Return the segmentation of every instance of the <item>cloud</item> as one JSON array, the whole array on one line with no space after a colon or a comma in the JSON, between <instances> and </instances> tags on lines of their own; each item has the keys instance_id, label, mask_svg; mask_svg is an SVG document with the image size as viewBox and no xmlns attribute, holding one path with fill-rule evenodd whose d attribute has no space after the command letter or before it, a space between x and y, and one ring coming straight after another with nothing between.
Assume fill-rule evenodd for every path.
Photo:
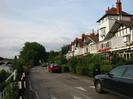
<instances>
[{"instance_id":1,"label":"cloud","mask_svg":"<svg viewBox=\"0 0 133 99\"><path fill-rule=\"evenodd\" d=\"M0 47L0 56L7 58L14 58L15 55L19 55L19 51L22 50L18 47L14 46L6 46L4 47Z\"/></svg>"},{"instance_id":2,"label":"cloud","mask_svg":"<svg viewBox=\"0 0 133 99\"><path fill-rule=\"evenodd\" d=\"M15 50L15 48L21 49L24 43L28 41L32 42L35 41L41 43L45 42L46 48L48 50L59 50L62 45L63 47L63 45L73 39L71 38L73 37L69 37L70 35L75 36L69 32L73 30L71 29L70 31L70 27L65 24L61 23L56 23L53 25L49 25L45 27L38 25L33 24L25 22L18 21L6 18L1 18L0 21L1 21L0 26L0 32L1 30L0 39L1 40L0 45L1 49L0 50L1 51L0 54L1 56L12 57L17 54L18 54L20 50ZM66 32L65 27L67 27L69 28ZM60 24L60 26L57 25Z\"/></svg>"},{"instance_id":3,"label":"cloud","mask_svg":"<svg viewBox=\"0 0 133 99\"><path fill-rule=\"evenodd\" d=\"M68 44L77 37L78 37L83 33L89 32L90 31L94 28L95 30L96 26L96 22L100 16L101 17L104 13L105 9L106 8L111 5L114 4L114 1L108 0L102 0L104 1L96 0L91 1L87 0L0 0L0 56L11 57L19 53L25 42L30 41L30 42L35 41L40 43L44 45L48 51L51 50L59 50L62 45ZM131 11L132 7L131 5L125 10L130 10ZM122 1L127 3L124 5L129 4L129 0L125 1ZM131 2L130 0L130 4L132 4Z\"/></svg>"}]
</instances>

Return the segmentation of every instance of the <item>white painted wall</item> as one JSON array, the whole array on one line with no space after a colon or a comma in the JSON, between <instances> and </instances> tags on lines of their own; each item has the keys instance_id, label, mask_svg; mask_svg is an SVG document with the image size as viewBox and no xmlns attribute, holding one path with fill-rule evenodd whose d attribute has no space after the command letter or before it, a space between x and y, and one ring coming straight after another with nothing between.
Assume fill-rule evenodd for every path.
<instances>
[{"instance_id":1,"label":"white painted wall","mask_svg":"<svg viewBox=\"0 0 133 99\"><path fill-rule=\"evenodd\" d=\"M115 22L115 20L110 20L108 17L106 21L104 21L101 25L100 23L98 27L99 35L99 41L101 41L106 37L103 38L100 36L103 34L100 30L100 29L105 27L105 29L106 27L105 32L106 30L105 37L107 34L108 33Z\"/></svg>"},{"instance_id":2,"label":"white painted wall","mask_svg":"<svg viewBox=\"0 0 133 99\"><path fill-rule=\"evenodd\" d=\"M111 48L114 49L120 48L126 46L126 43L125 45L124 40L122 36L120 37L113 37L111 40Z\"/></svg>"},{"instance_id":3,"label":"white painted wall","mask_svg":"<svg viewBox=\"0 0 133 99\"><path fill-rule=\"evenodd\" d=\"M131 41L133 41L133 28L131 31Z\"/></svg>"},{"instance_id":4,"label":"white painted wall","mask_svg":"<svg viewBox=\"0 0 133 99\"><path fill-rule=\"evenodd\" d=\"M74 56L81 55L85 54L84 53L84 48L76 48L75 53L74 51Z\"/></svg>"},{"instance_id":5,"label":"white painted wall","mask_svg":"<svg viewBox=\"0 0 133 99\"><path fill-rule=\"evenodd\" d=\"M130 21L130 17L124 16L108 16L106 17L102 20L100 21L98 26L99 36L99 41L105 40L104 39L114 24L115 22L115 20L121 20ZM103 39L101 36L102 32L99 30L104 27L105 27L106 29L105 37Z\"/></svg>"},{"instance_id":6,"label":"white painted wall","mask_svg":"<svg viewBox=\"0 0 133 99\"><path fill-rule=\"evenodd\" d=\"M89 49L90 47L90 53L93 54L98 52L98 44L92 44L94 45L90 45Z\"/></svg>"},{"instance_id":7,"label":"white painted wall","mask_svg":"<svg viewBox=\"0 0 133 99\"><path fill-rule=\"evenodd\" d=\"M115 37L119 37L121 36L124 37L122 38L126 40L125 37L126 36L130 36L130 40L133 41L133 29L127 28L124 26L119 28L122 29L123 29L123 30L116 33L115 36ZM124 28L125 28L126 29L124 29Z\"/></svg>"}]
</instances>

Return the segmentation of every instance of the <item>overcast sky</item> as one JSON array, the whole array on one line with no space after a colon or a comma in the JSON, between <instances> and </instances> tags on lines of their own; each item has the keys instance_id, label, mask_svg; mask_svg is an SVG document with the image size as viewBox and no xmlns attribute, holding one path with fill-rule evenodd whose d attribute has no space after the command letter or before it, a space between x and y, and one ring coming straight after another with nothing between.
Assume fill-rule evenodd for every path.
<instances>
[{"instance_id":1,"label":"overcast sky","mask_svg":"<svg viewBox=\"0 0 133 99\"><path fill-rule=\"evenodd\" d=\"M115 6L115 0L0 0L0 56L4 57L13 58L16 54L17 56L24 45L24 43L27 41L31 42L34 41L38 42L45 46L45 47L47 51L52 50L60 50L61 46L68 44L76 37L78 37L83 33L90 32L97 27L96 21L104 14L109 5L110 7ZM133 13L133 0L122 0L123 4L123 10L129 12L129 13Z\"/></svg>"}]
</instances>

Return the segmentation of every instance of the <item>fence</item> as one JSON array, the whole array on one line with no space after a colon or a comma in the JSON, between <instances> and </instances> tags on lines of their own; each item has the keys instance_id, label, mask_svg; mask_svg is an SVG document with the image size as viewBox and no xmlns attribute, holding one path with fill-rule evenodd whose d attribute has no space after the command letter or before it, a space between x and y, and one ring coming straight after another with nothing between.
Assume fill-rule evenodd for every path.
<instances>
[{"instance_id":1,"label":"fence","mask_svg":"<svg viewBox=\"0 0 133 99\"><path fill-rule=\"evenodd\" d=\"M5 87L3 92L2 93L2 99L25 99L25 94L26 84L25 73L22 73L20 80L16 80L16 76L17 76L16 70L5 80L6 86L7 87ZM12 79L13 77L13 81Z\"/></svg>"}]
</instances>

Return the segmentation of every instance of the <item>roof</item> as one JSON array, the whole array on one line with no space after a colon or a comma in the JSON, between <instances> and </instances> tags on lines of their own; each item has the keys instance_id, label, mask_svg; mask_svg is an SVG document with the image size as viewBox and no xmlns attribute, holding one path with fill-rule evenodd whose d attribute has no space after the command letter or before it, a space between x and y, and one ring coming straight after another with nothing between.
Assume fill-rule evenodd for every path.
<instances>
[{"instance_id":1,"label":"roof","mask_svg":"<svg viewBox=\"0 0 133 99\"><path fill-rule=\"evenodd\" d=\"M133 21L126 21L118 20L115 22L121 25L125 25L131 28L133 28Z\"/></svg>"},{"instance_id":2,"label":"roof","mask_svg":"<svg viewBox=\"0 0 133 99\"><path fill-rule=\"evenodd\" d=\"M117 31L118 33L118 29L121 28L119 27L125 25L126 27L133 28L133 21L128 21L116 20L116 21L109 32L108 33L106 37L104 38L107 39L108 39L114 36Z\"/></svg>"},{"instance_id":3,"label":"roof","mask_svg":"<svg viewBox=\"0 0 133 99\"><path fill-rule=\"evenodd\" d=\"M75 43L77 47L78 43L80 47L83 48L84 44L84 39L87 41L91 41L95 42L95 43L99 41L98 36L98 34L92 33L88 34L90 35L82 34L82 38L74 38L76 39L72 42L71 43L69 46L69 49L71 49L71 48Z\"/></svg>"},{"instance_id":4,"label":"roof","mask_svg":"<svg viewBox=\"0 0 133 99\"><path fill-rule=\"evenodd\" d=\"M121 16L119 15L124 16L133 16L133 15L130 14L126 12L122 11L120 12L122 13L118 13L117 10L117 8L113 7L110 9L108 9L104 15L105 16L103 16L96 22L100 22L100 20L101 20L107 16L111 15L114 16Z\"/></svg>"},{"instance_id":5,"label":"roof","mask_svg":"<svg viewBox=\"0 0 133 99\"><path fill-rule=\"evenodd\" d=\"M90 37L95 43L99 41L99 40L98 36L94 35L96 36L91 36L90 34Z\"/></svg>"},{"instance_id":6,"label":"roof","mask_svg":"<svg viewBox=\"0 0 133 99\"><path fill-rule=\"evenodd\" d=\"M98 42L99 41L98 36L98 35L94 33L90 33L90 35L88 35L82 34L82 41L84 41L84 39L88 41L89 40L93 40L91 41Z\"/></svg>"},{"instance_id":7,"label":"roof","mask_svg":"<svg viewBox=\"0 0 133 99\"><path fill-rule=\"evenodd\" d=\"M80 47L83 47L83 43L82 39L76 38L76 46L79 44Z\"/></svg>"}]
</instances>

